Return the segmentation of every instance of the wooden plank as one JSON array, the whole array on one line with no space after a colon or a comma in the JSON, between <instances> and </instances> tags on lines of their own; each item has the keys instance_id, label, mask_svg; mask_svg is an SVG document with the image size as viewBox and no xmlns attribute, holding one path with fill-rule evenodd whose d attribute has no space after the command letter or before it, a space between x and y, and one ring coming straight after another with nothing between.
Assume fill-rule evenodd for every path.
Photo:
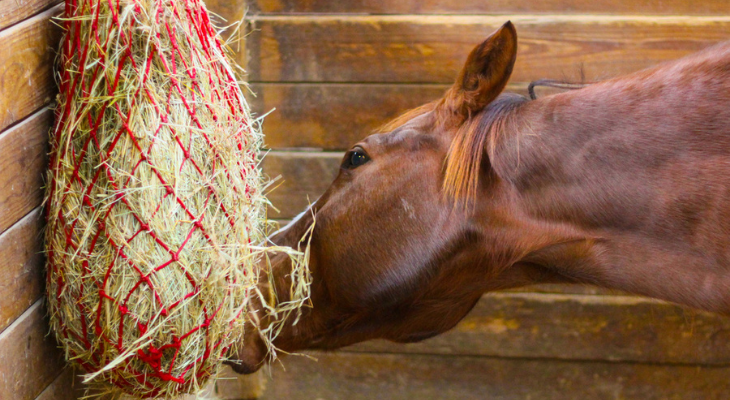
<instances>
[{"instance_id":1,"label":"wooden plank","mask_svg":"<svg viewBox=\"0 0 730 400\"><path fill-rule=\"evenodd\" d=\"M13 24L21 21L27 18L51 7L59 2L58 0L0 0L0 30L1 30Z\"/></svg>"},{"instance_id":2,"label":"wooden plank","mask_svg":"<svg viewBox=\"0 0 730 400\"><path fill-rule=\"evenodd\" d=\"M248 0L205 0L205 6L213 16L214 20L218 16L224 19L227 23L231 24L243 19L248 7Z\"/></svg>"},{"instance_id":3,"label":"wooden plank","mask_svg":"<svg viewBox=\"0 0 730 400\"><path fill-rule=\"evenodd\" d=\"M18 222L0 236L0 333L14 321L30 306L40 299L44 291L44 274L45 258L43 254L43 239L42 235L43 223L40 209L36 209Z\"/></svg>"},{"instance_id":4,"label":"wooden plank","mask_svg":"<svg viewBox=\"0 0 730 400\"><path fill-rule=\"evenodd\" d=\"M50 102L56 92L56 86L53 77L53 64L61 33L60 28L51 21L51 17L57 15L62 8L58 6L0 32L0 131L9 126L21 120Z\"/></svg>"},{"instance_id":5,"label":"wooden plank","mask_svg":"<svg viewBox=\"0 0 730 400\"><path fill-rule=\"evenodd\" d=\"M634 296L604 296L526 293L492 293L484 296L470 314L451 331L423 342L401 345L380 341L373 341L350 347L348 351L489 356L520 358L538 358L584 360L603 360L679 364L730 365L730 348L726 345L730 339L730 319L719 315L683 309L674 305Z\"/></svg>"},{"instance_id":6,"label":"wooden plank","mask_svg":"<svg viewBox=\"0 0 730 400\"><path fill-rule=\"evenodd\" d=\"M451 83L472 48L509 19L515 23L519 37L519 51L512 79L516 82L527 82L542 78L579 80L582 71L587 80L592 81L630 72L668 60L676 59L716 43L730 38L730 17L564 16L523 16L350 16L329 15L325 16L263 16L251 18L251 33L247 38L249 82L362 82Z\"/></svg>"},{"instance_id":7,"label":"wooden plank","mask_svg":"<svg viewBox=\"0 0 730 400\"><path fill-rule=\"evenodd\" d=\"M46 108L36 113L19 124L0 134L0 189L0 222L0 234L41 203L43 198L44 174L48 166L47 154L49 150L48 145L48 135L53 123L53 112Z\"/></svg>"},{"instance_id":8,"label":"wooden plank","mask_svg":"<svg viewBox=\"0 0 730 400\"><path fill-rule=\"evenodd\" d=\"M440 97L448 86L444 85L320 84L255 84L250 86L256 97L250 96L250 103L253 111L258 115L262 115L275 108L264 120L263 128L267 147L275 149L300 147L317 148L328 150L344 150L368 135L375 129L405 111Z\"/></svg>"},{"instance_id":9,"label":"wooden plank","mask_svg":"<svg viewBox=\"0 0 730 400\"><path fill-rule=\"evenodd\" d=\"M513 289L507 290L504 292L525 293L545 293L570 294L593 295L610 295L614 296L619 295L630 295L630 294L617 290L602 288L590 285L562 284L542 284L538 285L534 285Z\"/></svg>"},{"instance_id":10,"label":"wooden plank","mask_svg":"<svg viewBox=\"0 0 730 400\"><path fill-rule=\"evenodd\" d=\"M285 371L279 366L273 368L273 374L262 399L326 399L330 400L409 399L429 400L434 399L475 399L508 400L542 399L581 400L589 399L674 400L687 399L724 400L730 397L729 367L708 367L685 365L630 364L599 362L571 362L551 360L508 359L482 357L380 354L312 353L317 362L304 357L290 357L283 360Z\"/></svg>"},{"instance_id":11,"label":"wooden plank","mask_svg":"<svg viewBox=\"0 0 730 400\"><path fill-rule=\"evenodd\" d=\"M34 399L57 377L64 367L65 363L54 339L48 335L48 325L45 318L46 312L41 299L32 306L8 328L0 334L0 365L3 369L0 379L0 399L27 400Z\"/></svg>"},{"instance_id":12,"label":"wooden plank","mask_svg":"<svg viewBox=\"0 0 730 400\"><path fill-rule=\"evenodd\" d=\"M81 399L84 395L84 390L79 378L77 378L72 368L68 367L63 370L63 371L50 385L43 390L43 392L34 400L74 400Z\"/></svg>"},{"instance_id":13,"label":"wooden plank","mask_svg":"<svg viewBox=\"0 0 730 400\"><path fill-rule=\"evenodd\" d=\"M313 0L306 1L296 0L252 0L251 5L252 11L260 13L292 14L301 13L353 13L376 14L504 14L516 13L545 14L576 14L580 13L595 14L690 15L724 15L730 13L730 3L724 0L700 0L696 1L680 0L652 0L646 1L624 0L595 0L591 1L577 0L493 0L489 1L477 0L446 1L440 0L361 0L347 1Z\"/></svg>"},{"instance_id":14,"label":"wooden plank","mask_svg":"<svg viewBox=\"0 0 730 400\"><path fill-rule=\"evenodd\" d=\"M206 0L205 5L208 10L214 25L221 28L228 27L220 33L227 39L232 39L235 44L232 48L236 51L243 51L242 47L245 42L244 36L241 29L236 32L236 24L243 21L244 17L249 9L248 0ZM235 37L231 38L231 34L235 32L239 34Z\"/></svg>"},{"instance_id":15,"label":"wooden plank","mask_svg":"<svg viewBox=\"0 0 730 400\"><path fill-rule=\"evenodd\" d=\"M215 394L217 399L224 400L257 399L263 395L265 388L266 378L264 375L264 371L260 371L254 374L248 375L239 375L232 371L229 367L225 367L221 373L215 385Z\"/></svg>"},{"instance_id":16,"label":"wooden plank","mask_svg":"<svg viewBox=\"0 0 730 400\"><path fill-rule=\"evenodd\" d=\"M264 159L262 165L265 174L273 179L281 176L282 181L276 182L278 186L267 195L274 207L279 209L280 213L270 208L268 217L280 219L292 218L300 213L310 202L314 202L326 189L334 179L338 172L343 153L278 152L270 152Z\"/></svg>"}]
</instances>

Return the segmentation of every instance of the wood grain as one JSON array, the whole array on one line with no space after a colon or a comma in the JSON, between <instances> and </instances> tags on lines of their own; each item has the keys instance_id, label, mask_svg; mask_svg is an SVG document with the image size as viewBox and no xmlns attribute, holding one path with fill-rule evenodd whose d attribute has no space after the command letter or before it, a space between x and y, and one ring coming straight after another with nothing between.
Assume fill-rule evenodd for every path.
<instances>
[{"instance_id":1,"label":"wood grain","mask_svg":"<svg viewBox=\"0 0 730 400\"><path fill-rule=\"evenodd\" d=\"M53 112L46 108L34 114L19 124L0 134L0 189L0 234L41 203L43 198L44 174L48 166L47 156L48 150L48 135L53 123Z\"/></svg>"},{"instance_id":2,"label":"wood grain","mask_svg":"<svg viewBox=\"0 0 730 400\"><path fill-rule=\"evenodd\" d=\"M440 97L448 86L444 85L318 84L255 84L250 86L256 97L250 96L251 109L259 116L274 110L264 118L263 128L267 147L275 149L303 147L330 150L344 150L368 135L375 129L405 111Z\"/></svg>"},{"instance_id":3,"label":"wood grain","mask_svg":"<svg viewBox=\"0 0 730 400\"><path fill-rule=\"evenodd\" d=\"M51 17L57 15L62 8L58 6L0 32L0 131L21 120L50 102L56 92L56 86L53 77L53 64L55 56L55 50L58 46L60 38L60 28L51 21Z\"/></svg>"},{"instance_id":4,"label":"wood grain","mask_svg":"<svg viewBox=\"0 0 730 400\"><path fill-rule=\"evenodd\" d=\"M0 378L0 399L27 400L34 399L61 373L65 363L54 339L48 335L48 325L45 318L46 312L42 300L39 300L9 327L0 334L0 365L4 367Z\"/></svg>"},{"instance_id":5,"label":"wood grain","mask_svg":"<svg viewBox=\"0 0 730 400\"><path fill-rule=\"evenodd\" d=\"M232 41L232 49L237 52L245 51L245 40L242 29L237 30L239 21L241 23L249 10L248 0L206 0L205 5L209 12L211 19L215 26L222 28L226 27L228 28L221 31L222 36ZM232 36L235 32L236 36Z\"/></svg>"},{"instance_id":6,"label":"wood grain","mask_svg":"<svg viewBox=\"0 0 730 400\"><path fill-rule=\"evenodd\" d=\"M258 399L264 394L266 380L265 371L260 371L251 375L239 375L232 371L229 367L225 367L222 371L215 385L215 393L218 399L223 400Z\"/></svg>"},{"instance_id":7,"label":"wood grain","mask_svg":"<svg viewBox=\"0 0 730 400\"><path fill-rule=\"evenodd\" d=\"M343 153L280 152L270 152L264 159L262 165L264 173L272 179L280 176L282 180L275 184L276 188L266 195L278 212L270 207L268 217L274 219L283 219L292 218L300 213L310 202L314 202L326 189L337 175Z\"/></svg>"},{"instance_id":8,"label":"wood grain","mask_svg":"<svg viewBox=\"0 0 730 400\"><path fill-rule=\"evenodd\" d=\"M284 14L307 13L353 13L376 14L506 14L514 13L549 14L575 14L579 13L596 14L696 15L725 15L730 13L730 3L724 0L650 0L646 1L624 0L493 0L489 1L477 0L444 1L440 0L359 0L343 1L321 0L254 0L250 2L252 11L260 13L280 13Z\"/></svg>"},{"instance_id":9,"label":"wood grain","mask_svg":"<svg viewBox=\"0 0 730 400\"><path fill-rule=\"evenodd\" d=\"M478 357L388 354L311 353L318 361L302 357L289 357L283 360L283 368L276 366L262 399L320 399L337 400L442 399L459 400L466 399L521 400L529 399L594 400L724 400L730 397L729 367L715 367L629 363L586 362Z\"/></svg>"},{"instance_id":10,"label":"wood grain","mask_svg":"<svg viewBox=\"0 0 730 400\"><path fill-rule=\"evenodd\" d=\"M0 333L20 316L26 309L40 299L44 291L44 285L43 278L44 274L45 258L43 254L43 239L42 235L43 221L40 209L36 209L18 222L0 236L0 286L1 290L0 301Z\"/></svg>"},{"instance_id":11,"label":"wood grain","mask_svg":"<svg viewBox=\"0 0 730 400\"><path fill-rule=\"evenodd\" d=\"M577 360L604 360L677 364L730 365L730 319L719 315L688 310L670 304L634 296L607 296L519 293L492 293L484 296L473 310L452 331L420 343L400 345L382 341L367 342L351 347L349 351L459 355L474 355L519 358L539 358Z\"/></svg>"},{"instance_id":12,"label":"wood grain","mask_svg":"<svg viewBox=\"0 0 730 400\"><path fill-rule=\"evenodd\" d=\"M84 390L80 378L77 378L72 368L66 367L60 375L54 379L52 383L42 391L35 400L75 400L83 398L84 394Z\"/></svg>"},{"instance_id":13,"label":"wood grain","mask_svg":"<svg viewBox=\"0 0 730 400\"><path fill-rule=\"evenodd\" d=\"M241 20L246 13L249 0L205 0L205 5L214 18L218 16L225 19L229 23L234 23Z\"/></svg>"},{"instance_id":14,"label":"wood grain","mask_svg":"<svg viewBox=\"0 0 730 400\"><path fill-rule=\"evenodd\" d=\"M0 30L25 19L51 7L60 2L57 0L0 0Z\"/></svg>"},{"instance_id":15,"label":"wood grain","mask_svg":"<svg viewBox=\"0 0 730 400\"><path fill-rule=\"evenodd\" d=\"M451 83L472 48L509 19L516 23L519 39L519 53L512 79L516 82L527 82L542 78L580 80L581 72L589 82L638 70L661 62L678 58L730 38L730 17L554 16L348 16L328 15L324 16L263 16L250 18L251 33L247 38L249 82L350 82Z\"/></svg>"}]
</instances>

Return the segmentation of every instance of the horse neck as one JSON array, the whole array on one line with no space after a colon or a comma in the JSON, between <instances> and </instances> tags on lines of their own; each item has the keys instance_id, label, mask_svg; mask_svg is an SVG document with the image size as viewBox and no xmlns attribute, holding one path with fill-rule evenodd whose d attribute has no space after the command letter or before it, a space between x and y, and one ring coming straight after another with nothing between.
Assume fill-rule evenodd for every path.
<instances>
[{"instance_id":1,"label":"horse neck","mask_svg":"<svg viewBox=\"0 0 730 400\"><path fill-rule=\"evenodd\" d=\"M682 71L678 65L527 103L511 115L512 121L498 137L491 138L490 164L502 185L502 192L520 234L518 254L525 254L521 260L556 272L572 280L649 296L712 311L730 312L730 266L718 264L718 260L730 256L725 250L694 243L697 232L709 232L711 242L730 244L726 234L710 236L718 230L701 221L688 230L685 220L672 209L660 206L697 193L698 187L678 187L670 194L662 185L675 179L687 183L689 173L673 168L671 177L666 166L688 155L687 147L697 146L695 131L711 134L714 147L730 150L730 141L723 134L730 122L730 113L722 104L728 104L728 83L702 88L681 81L675 75ZM714 107L708 102L697 105L712 108L699 116L688 115L685 101L699 89L709 94L705 97L724 100ZM718 185L730 190L730 182L711 181L703 184ZM656 95L667 82L673 82L665 96Z\"/></svg>"}]
</instances>

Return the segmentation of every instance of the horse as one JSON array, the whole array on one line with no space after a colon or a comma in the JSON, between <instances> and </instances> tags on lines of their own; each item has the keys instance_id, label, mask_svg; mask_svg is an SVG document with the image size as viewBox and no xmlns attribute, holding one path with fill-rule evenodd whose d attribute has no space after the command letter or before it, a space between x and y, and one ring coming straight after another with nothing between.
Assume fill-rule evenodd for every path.
<instances>
[{"instance_id":1,"label":"horse","mask_svg":"<svg viewBox=\"0 0 730 400\"><path fill-rule=\"evenodd\" d=\"M719 313L730 314L730 41L667 64L535 100L503 92L513 69L517 52L517 32L509 21L472 50L456 80L441 98L408 112L353 146L344 156L337 177L323 195L289 225L271 237L273 244L296 247L306 233L310 244L311 308L304 309L298 321L285 323L273 344L285 352L313 349L331 350L370 339L380 338L403 343L423 340L453 328L486 292L545 283L591 284ZM260 336L248 334L230 363L238 373L253 373L266 362L268 350ZM286 302L292 264L289 255L277 254L270 259L271 269L262 282Z\"/></svg>"}]
</instances>

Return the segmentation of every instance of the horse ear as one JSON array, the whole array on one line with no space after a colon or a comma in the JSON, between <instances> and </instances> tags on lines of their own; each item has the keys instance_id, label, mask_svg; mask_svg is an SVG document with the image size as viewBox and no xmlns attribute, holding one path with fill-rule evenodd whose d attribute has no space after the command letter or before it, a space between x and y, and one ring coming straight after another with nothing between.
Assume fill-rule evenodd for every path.
<instances>
[{"instance_id":1,"label":"horse ear","mask_svg":"<svg viewBox=\"0 0 730 400\"><path fill-rule=\"evenodd\" d=\"M483 109L499 95L507 85L515 63L517 51L517 35L514 25L509 21L472 50L455 83L446 95L446 104L455 112L466 118L470 115Z\"/></svg>"}]
</instances>

